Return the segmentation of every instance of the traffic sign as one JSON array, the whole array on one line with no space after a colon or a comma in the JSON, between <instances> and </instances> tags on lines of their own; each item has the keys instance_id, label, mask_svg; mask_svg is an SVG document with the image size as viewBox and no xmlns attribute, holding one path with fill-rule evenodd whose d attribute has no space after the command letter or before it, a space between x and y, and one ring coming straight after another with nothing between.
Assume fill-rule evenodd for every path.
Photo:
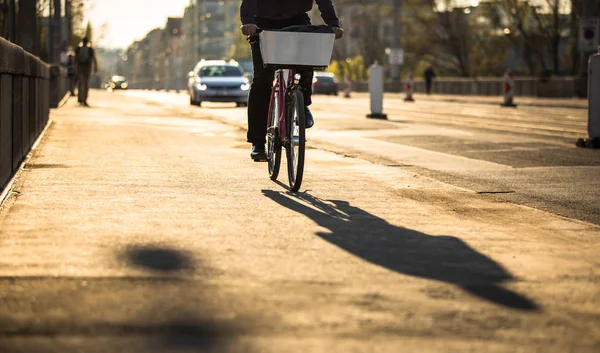
<instances>
[{"instance_id":1,"label":"traffic sign","mask_svg":"<svg viewBox=\"0 0 600 353\"><path fill-rule=\"evenodd\" d=\"M404 53L403 49L390 49L389 54L389 63L392 65L402 65L404 62Z\"/></svg>"},{"instance_id":2,"label":"traffic sign","mask_svg":"<svg viewBox=\"0 0 600 353\"><path fill-rule=\"evenodd\" d=\"M579 50L583 52L596 52L600 43L600 18L583 18L580 20L579 41Z\"/></svg>"}]
</instances>

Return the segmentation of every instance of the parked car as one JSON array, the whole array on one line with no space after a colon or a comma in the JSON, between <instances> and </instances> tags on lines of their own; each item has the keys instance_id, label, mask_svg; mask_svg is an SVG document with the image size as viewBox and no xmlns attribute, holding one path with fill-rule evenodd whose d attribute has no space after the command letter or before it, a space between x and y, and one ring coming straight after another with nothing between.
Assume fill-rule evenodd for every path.
<instances>
[{"instance_id":1,"label":"parked car","mask_svg":"<svg viewBox=\"0 0 600 353\"><path fill-rule=\"evenodd\" d=\"M201 60L189 74L188 87L188 91L190 98L190 104L200 106L202 102L234 102L238 107L243 106L247 106L250 86L250 81L246 76L242 67L235 61L209 60Z\"/></svg>"},{"instance_id":2,"label":"parked car","mask_svg":"<svg viewBox=\"0 0 600 353\"><path fill-rule=\"evenodd\" d=\"M313 94L338 95L339 89L339 84L337 80L332 73L324 72L315 72L313 80Z\"/></svg>"},{"instance_id":3,"label":"parked car","mask_svg":"<svg viewBox=\"0 0 600 353\"><path fill-rule=\"evenodd\" d=\"M107 88L111 90L115 90L119 89L126 90L128 87L128 83L125 77L123 76L116 75L112 77L111 78L108 83L108 87Z\"/></svg>"}]
</instances>

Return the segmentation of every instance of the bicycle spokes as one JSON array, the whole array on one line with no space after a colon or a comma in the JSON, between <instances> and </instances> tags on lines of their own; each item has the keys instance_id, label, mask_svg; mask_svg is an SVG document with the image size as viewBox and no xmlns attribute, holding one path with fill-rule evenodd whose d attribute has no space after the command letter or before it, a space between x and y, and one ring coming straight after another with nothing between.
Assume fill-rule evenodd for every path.
<instances>
[{"instance_id":1,"label":"bicycle spokes","mask_svg":"<svg viewBox=\"0 0 600 353\"><path fill-rule=\"evenodd\" d=\"M288 136L286 150L287 154L288 176L290 187L293 191L298 191L301 185L303 175L305 148L305 114L302 91L298 90L294 90L290 97L287 113L287 128Z\"/></svg>"}]
</instances>

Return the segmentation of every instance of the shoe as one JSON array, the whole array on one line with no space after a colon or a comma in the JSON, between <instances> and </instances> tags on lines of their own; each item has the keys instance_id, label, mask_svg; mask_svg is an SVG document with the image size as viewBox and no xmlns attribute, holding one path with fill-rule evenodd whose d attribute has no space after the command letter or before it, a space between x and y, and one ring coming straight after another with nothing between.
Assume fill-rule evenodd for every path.
<instances>
[{"instance_id":1,"label":"shoe","mask_svg":"<svg viewBox=\"0 0 600 353\"><path fill-rule=\"evenodd\" d=\"M84 102L82 103L84 107L90 107L88 103L86 102Z\"/></svg>"},{"instance_id":2,"label":"shoe","mask_svg":"<svg viewBox=\"0 0 600 353\"><path fill-rule=\"evenodd\" d=\"M251 158L256 162L267 161L267 156L264 144L253 144L252 147Z\"/></svg>"},{"instance_id":3,"label":"shoe","mask_svg":"<svg viewBox=\"0 0 600 353\"><path fill-rule=\"evenodd\" d=\"M310 111L308 106L306 107L305 108L305 128L308 129L314 126L314 119L312 114Z\"/></svg>"}]
</instances>

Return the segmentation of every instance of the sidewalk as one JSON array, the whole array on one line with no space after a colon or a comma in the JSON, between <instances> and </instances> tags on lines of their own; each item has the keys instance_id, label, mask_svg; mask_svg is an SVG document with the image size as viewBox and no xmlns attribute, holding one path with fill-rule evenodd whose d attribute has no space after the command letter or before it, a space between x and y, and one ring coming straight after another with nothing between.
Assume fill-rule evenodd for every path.
<instances>
[{"instance_id":1,"label":"sidewalk","mask_svg":"<svg viewBox=\"0 0 600 353\"><path fill-rule=\"evenodd\" d=\"M577 109L588 109L588 100L576 98L571 99L559 98L517 97L514 98L514 103L519 106L542 107L570 108ZM455 103L480 104L501 105L504 101L504 97L500 96L476 96L454 95L442 95L436 94L428 95L420 93L413 94L415 100ZM404 93L385 93L385 98L396 99L404 99ZM364 95L368 96L368 93L352 93L360 96Z\"/></svg>"},{"instance_id":2,"label":"sidewalk","mask_svg":"<svg viewBox=\"0 0 600 353\"><path fill-rule=\"evenodd\" d=\"M0 351L5 352L261 352L397 352L402 350L436 352L517 352L596 352L600 346L598 227L528 208L500 202L400 169L310 148L302 193L289 194L283 185L269 181L265 164L251 162L243 130L208 119L203 109L93 91L90 109L75 107L73 100L52 114L53 123L38 146L0 212ZM284 165L280 181L286 182Z\"/></svg>"}]
</instances>

